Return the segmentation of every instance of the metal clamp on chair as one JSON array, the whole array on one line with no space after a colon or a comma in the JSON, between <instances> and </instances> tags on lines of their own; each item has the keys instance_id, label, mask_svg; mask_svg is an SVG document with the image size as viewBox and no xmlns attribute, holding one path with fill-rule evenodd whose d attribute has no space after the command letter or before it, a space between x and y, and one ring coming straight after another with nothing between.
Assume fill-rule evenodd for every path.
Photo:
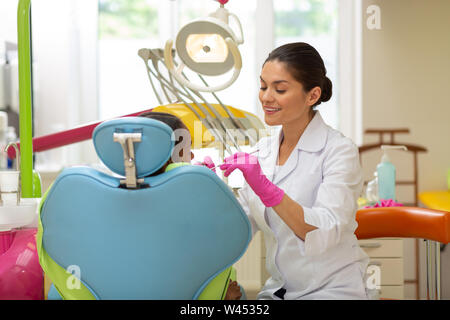
<instances>
[{"instance_id":1,"label":"metal clamp on chair","mask_svg":"<svg viewBox=\"0 0 450 320\"><path fill-rule=\"evenodd\" d=\"M199 166L181 166L161 174L153 175L170 159L174 147L173 132L165 123L151 119L130 117L105 122L98 126L93 133L93 140L97 154L104 164L119 177L109 175L88 167L74 167L63 170L41 202L39 230L37 238L38 251L41 265L63 299L223 299L227 288L232 266L244 253L249 243L251 232L250 225L246 215L229 188L209 169Z\"/></svg>"},{"instance_id":2,"label":"metal clamp on chair","mask_svg":"<svg viewBox=\"0 0 450 320\"><path fill-rule=\"evenodd\" d=\"M426 239L427 245L427 299L440 299L440 247L437 242L446 244L450 242L450 212L441 211L415 207L382 207L378 208L370 208L357 210L356 219L358 223L358 227L355 233L358 239L365 239L385 237L414 238Z\"/></svg>"},{"instance_id":3,"label":"metal clamp on chair","mask_svg":"<svg viewBox=\"0 0 450 320\"><path fill-rule=\"evenodd\" d=\"M141 142L142 137L142 133L121 133L115 132L113 135L114 142L119 142L123 150L124 157L125 179L120 181L121 183L126 185L127 188L136 188L138 183L143 183L144 179L136 179L136 165L134 147L134 142Z\"/></svg>"}]
</instances>

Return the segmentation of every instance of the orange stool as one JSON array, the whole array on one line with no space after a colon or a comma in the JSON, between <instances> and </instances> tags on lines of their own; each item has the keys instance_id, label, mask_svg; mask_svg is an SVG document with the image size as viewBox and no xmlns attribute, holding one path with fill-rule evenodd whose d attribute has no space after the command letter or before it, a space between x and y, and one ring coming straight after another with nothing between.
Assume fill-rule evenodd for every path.
<instances>
[{"instance_id":1,"label":"orange stool","mask_svg":"<svg viewBox=\"0 0 450 320\"><path fill-rule=\"evenodd\" d=\"M358 227L355 232L358 239L365 239L385 237L416 238L426 239L427 245L427 299L430 299L432 291L434 294L434 298L440 300L440 247L437 242L446 244L450 242L450 212L429 209L416 207L381 207L379 208L370 208L358 210L356 216ZM433 290L432 257L434 252L434 288Z\"/></svg>"}]
</instances>

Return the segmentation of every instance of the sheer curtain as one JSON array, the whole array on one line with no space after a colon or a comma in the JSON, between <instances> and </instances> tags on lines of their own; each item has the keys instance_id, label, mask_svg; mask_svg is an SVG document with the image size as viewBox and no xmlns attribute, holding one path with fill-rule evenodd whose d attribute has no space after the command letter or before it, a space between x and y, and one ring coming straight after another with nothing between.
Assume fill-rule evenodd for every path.
<instances>
[{"instance_id":1,"label":"sheer curtain","mask_svg":"<svg viewBox=\"0 0 450 320\"><path fill-rule=\"evenodd\" d=\"M173 10L173 1L143 0L130 1L100 0L99 5L98 65L99 71L99 106L100 118L105 119L155 107L158 103L151 88L143 61L138 55L138 50L142 48L163 48L163 41L171 32L171 17Z\"/></svg>"},{"instance_id":2,"label":"sheer curtain","mask_svg":"<svg viewBox=\"0 0 450 320\"><path fill-rule=\"evenodd\" d=\"M32 5L32 32L33 42L34 100L35 136L40 136L71 128L98 119L97 82L97 3L93 1L67 0L33 0ZM38 170L58 170L63 166L96 161L91 140L77 144L36 154L36 160L35 165Z\"/></svg>"},{"instance_id":3,"label":"sheer curtain","mask_svg":"<svg viewBox=\"0 0 450 320\"><path fill-rule=\"evenodd\" d=\"M340 84L338 74L338 0L306 1L276 0L277 5L274 10L275 18L275 47L292 42L305 42L313 46L319 53L324 61L327 71L327 75L333 83L333 93L332 97L328 102L321 104L318 108L325 121L331 126L335 128L339 128L338 109L338 101Z\"/></svg>"}]
</instances>

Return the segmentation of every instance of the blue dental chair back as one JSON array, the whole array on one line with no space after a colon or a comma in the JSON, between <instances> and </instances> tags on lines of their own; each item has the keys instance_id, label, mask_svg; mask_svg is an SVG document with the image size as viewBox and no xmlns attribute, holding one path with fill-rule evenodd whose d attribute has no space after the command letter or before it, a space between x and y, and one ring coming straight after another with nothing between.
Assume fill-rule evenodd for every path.
<instances>
[{"instance_id":1,"label":"blue dental chair back","mask_svg":"<svg viewBox=\"0 0 450 320\"><path fill-rule=\"evenodd\" d=\"M93 134L93 141L98 156L107 167L117 175L112 176L89 167L74 167L66 169L59 175L46 195L40 211L40 248L41 264L45 270L49 260L63 270L77 270L81 284L97 299L197 299L208 284L219 274L238 260L245 251L250 240L251 228L245 213L228 187L209 169L199 166L183 166L155 176L148 176L161 168L171 156L174 145L171 128L162 122L147 118L132 117L107 121L98 126ZM141 133L141 142L134 143L134 148L137 178L143 179L138 188L130 189L120 184L125 175L124 152L120 144L113 141L113 133ZM76 289L65 288L59 280L59 287L55 284L57 290L63 296L70 290L70 297L76 297Z\"/></svg>"}]
</instances>

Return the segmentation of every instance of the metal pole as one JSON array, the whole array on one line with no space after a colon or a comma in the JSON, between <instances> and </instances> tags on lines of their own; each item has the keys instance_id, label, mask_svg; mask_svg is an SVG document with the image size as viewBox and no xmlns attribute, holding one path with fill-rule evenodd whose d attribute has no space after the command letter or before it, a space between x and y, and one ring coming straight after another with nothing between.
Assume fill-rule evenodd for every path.
<instances>
[{"instance_id":1,"label":"metal pole","mask_svg":"<svg viewBox=\"0 0 450 320\"><path fill-rule=\"evenodd\" d=\"M426 244L426 254L427 258L426 265L427 285L427 300L429 300L431 299L432 289L432 267L431 269L432 261L431 257L432 253L431 246L431 241L429 240L425 240Z\"/></svg>"},{"instance_id":2,"label":"metal pole","mask_svg":"<svg viewBox=\"0 0 450 320\"><path fill-rule=\"evenodd\" d=\"M434 240L435 250L435 298L436 300L440 300L441 296L441 290L440 285L441 287L440 265L441 265L440 260L440 243L435 241Z\"/></svg>"}]
</instances>

